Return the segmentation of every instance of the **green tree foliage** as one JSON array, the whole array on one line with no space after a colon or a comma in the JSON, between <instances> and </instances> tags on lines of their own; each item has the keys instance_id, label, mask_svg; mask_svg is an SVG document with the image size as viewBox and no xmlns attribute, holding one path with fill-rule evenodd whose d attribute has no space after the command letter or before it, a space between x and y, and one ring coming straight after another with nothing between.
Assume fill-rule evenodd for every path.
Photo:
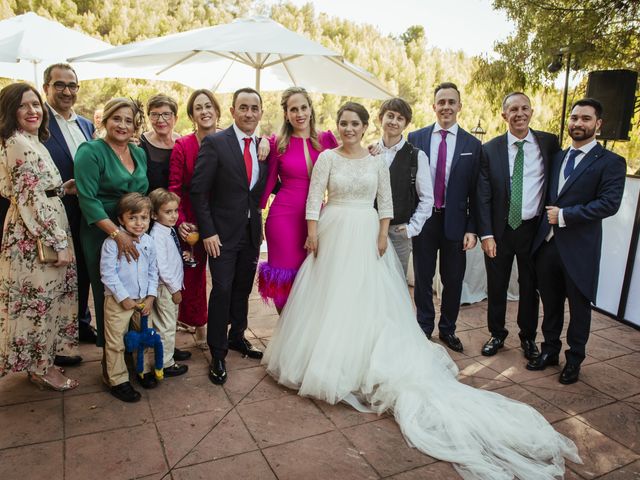
<instances>
[{"instance_id":1,"label":"green tree foliage","mask_svg":"<svg viewBox=\"0 0 640 480\"><path fill-rule=\"evenodd\" d=\"M501 91L512 88L528 91L536 90L552 95L555 90L550 83L560 74L548 72L547 68L559 52L572 53L571 69L585 74L592 70L621 69L640 70L640 2L636 0L585 0L578 2L571 0L493 0L494 8L503 10L516 25L515 32L504 41L497 43L495 48L499 59L480 58L474 77L474 84L482 87L488 97L496 96ZM640 152L638 136L640 129L640 116L635 116L631 142L618 142L613 148L626 157L634 170L640 166ZM583 96L587 82L583 82L570 92L569 102ZM560 114L559 108L555 123L559 123ZM555 101L553 110L557 109Z\"/></svg>"},{"instance_id":2,"label":"green tree foliage","mask_svg":"<svg viewBox=\"0 0 640 480\"><path fill-rule=\"evenodd\" d=\"M434 87L442 81L454 81L462 91L463 109L459 117L460 125L469 130L481 120L483 128L487 131L486 140L504 131L505 127L500 115L501 96L512 90L526 88L531 95L535 112L532 127L556 132L559 124L561 94L552 87L540 87L542 81L532 81L539 71L534 69L512 69L504 49L499 49L505 59L495 62L466 56L462 53L428 47L428 34L422 26L412 26L398 37L383 35L376 27L315 12L313 5L309 3L300 7L289 3L267 6L259 1L251 0L10 0L0 3L0 19L32 11L70 27L117 45L186 30L229 22L236 18L256 14L266 14L286 27L341 53L345 59L372 72L392 91L407 99L414 108L414 119L410 129L424 126L436 120L432 108ZM192 129L184 109L191 89L179 84L119 79L83 81L79 96L78 111L88 116L114 96L129 96L146 101L153 93L162 92L174 96L180 104L178 131L184 133ZM319 126L324 129L335 129L335 113L341 103L351 99L332 95L313 94L313 99ZM279 92L264 92L265 111L261 130L266 133L277 132L283 119ZM381 133L376 117L380 102L366 99L354 99L362 102L371 112L371 124L368 130L367 141L374 141ZM223 111L220 125L225 126L232 122L228 110L231 100L230 94L218 95ZM523 47L518 55L533 55ZM499 0L500 8L509 0ZM247 79L247 84L252 84L253 79Z\"/></svg>"}]
</instances>

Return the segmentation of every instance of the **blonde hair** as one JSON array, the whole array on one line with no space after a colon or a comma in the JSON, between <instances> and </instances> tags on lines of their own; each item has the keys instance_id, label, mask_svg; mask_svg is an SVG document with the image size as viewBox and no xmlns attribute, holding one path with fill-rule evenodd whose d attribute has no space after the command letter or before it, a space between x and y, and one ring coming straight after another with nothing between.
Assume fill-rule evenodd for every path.
<instances>
[{"instance_id":1,"label":"blonde hair","mask_svg":"<svg viewBox=\"0 0 640 480\"><path fill-rule=\"evenodd\" d=\"M313 148L318 151L323 150L319 142L317 132L315 126L315 110L314 112L312 101L306 89L299 87L290 87L283 92L281 99L281 106L283 110L284 120L279 133L277 145L277 149L279 153L283 153L289 145L291 137L293 133L293 126L288 122L287 115L288 101L293 95L300 94L304 96L311 110L311 115L309 127L310 129L310 138Z\"/></svg>"},{"instance_id":2,"label":"blonde hair","mask_svg":"<svg viewBox=\"0 0 640 480\"><path fill-rule=\"evenodd\" d=\"M152 191L148 195L152 205L152 209L153 213L157 214L160 208L164 205L172 201L180 203L180 197L175 193L167 190L163 188L157 188Z\"/></svg>"},{"instance_id":3,"label":"blonde hair","mask_svg":"<svg viewBox=\"0 0 640 480\"><path fill-rule=\"evenodd\" d=\"M108 101L105 105L103 109L102 126L106 128L106 124L109 118L119 109L124 107L132 109L134 124L134 136L138 135L141 127L144 123L144 113L141 104L135 100L121 97L117 97Z\"/></svg>"}]
</instances>

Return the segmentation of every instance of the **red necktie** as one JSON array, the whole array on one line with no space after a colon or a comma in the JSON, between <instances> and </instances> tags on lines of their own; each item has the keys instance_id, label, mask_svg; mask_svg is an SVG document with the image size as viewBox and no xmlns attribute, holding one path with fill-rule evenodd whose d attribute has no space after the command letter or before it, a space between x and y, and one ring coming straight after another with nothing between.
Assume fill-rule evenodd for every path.
<instances>
[{"instance_id":1,"label":"red necktie","mask_svg":"<svg viewBox=\"0 0 640 480\"><path fill-rule=\"evenodd\" d=\"M249 185L251 184L252 174L252 164L253 162L251 154L250 147L252 140L249 136L243 139L245 144L244 146L244 150L243 154Z\"/></svg>"}]
</instances>

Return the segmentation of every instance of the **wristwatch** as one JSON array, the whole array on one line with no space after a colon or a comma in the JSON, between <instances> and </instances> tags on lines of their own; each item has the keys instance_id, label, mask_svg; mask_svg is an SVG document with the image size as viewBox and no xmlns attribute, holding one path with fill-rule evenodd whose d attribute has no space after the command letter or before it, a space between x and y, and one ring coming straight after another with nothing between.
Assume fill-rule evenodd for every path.
<instances>
[{"instance_id":1,"label":"wristwatch","mask_svg":"<svg viewBox=\"0 0 640 480\"><path fill-rule=\"evenodd\" d=\"M54 189L57 196L61 198L65 196L66 193L63 185L60 185L56 187Z\"/></svg>"},{"instance_id":2,"label":"wristwatch","mask_svg":"<svg viewBox=\"0 0 640 480\"><path fill-rule=\"evenodd\" d=\"M113 231L108 236L112 238L113 239L114 239L119 235L120 231L121 230L117 229Z\"/></svg>"}]
</instances>

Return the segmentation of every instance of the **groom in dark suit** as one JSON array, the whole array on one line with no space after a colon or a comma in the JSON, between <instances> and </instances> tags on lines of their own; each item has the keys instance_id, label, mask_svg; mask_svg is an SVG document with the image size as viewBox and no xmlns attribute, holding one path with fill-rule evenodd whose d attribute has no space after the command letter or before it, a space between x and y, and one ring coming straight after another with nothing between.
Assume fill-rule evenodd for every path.
<instances>
[{"instance_id":1,"label":"groom in dark suit","mask_svg":"<svg viewBox=\"0 0 640 480\"><path fill-rule=\"evenodd\" d=\"M570 315L567 337L566 363L559 379L560 383L569 384L577 382L590 330L591 304L595 299L598 280L602 237L602 219L616 214L621 203L625 183L626 163L624 158L602 147L596 140L596 134L602 123L602 106L597 100L585 98L573 104L568 123L568 132L573 141L570 148L555 155L552 164L546 206L533 246L536 257L536 267L539 288L544 310L542 329L544 337L541 355L527 364L529 370L543 370L549 365L558 365L562 342L560 337L563 327L565 298L569 303Z\"/></svg>"},{"instance_id":2,"label":"groom in dark suit","mask_svg":"<svg viewBox=\"0 0 640 480\"><path fill-rule=\"evenodd\" d=\"M89 120L75 113L73 109L79 88L77 75L70 65L62 63L49 66L44 73L43 85L49 117L49 139L44 143L59 171L63 182L74 178L74 156L80 144L93 138L94 126ZM79 205L77 195L68 195L62 198L73 238L78 280L78 305L79 337L80 341L96 344L95 330L90 324L91 318L88 306L88 300L90 284L85 259L81 246L79 232L82 215ZM55 363L60 366L72 365L82 360L79 356L56 356Z\"/></svg>"},{"instance_id":3,"label":"groom in dark suit","mask_svg":"<svg viewBox=\"0 0 640 480\"><path fill-rule=\"evenodd\" d=\"M492 356L503 346L508 333L505 325L507 293L514 257L517 259L519 288L518 323L521 346L527 359L532 359L539 355L535 340L538 321L539 296L536 287L535 268L530 249L537 230L546 190L550 159L561 149L556 135L530 129L529 125L533 112L528 96L520 92L513 92L504 97L502 104L502 116L508 125L508 131L484 144L478 184L478 231L482 244L487 275L488 305L487 323L491 337L482 348L481 355Z\"/></svg>"},{"instance_id":4,"label":"groom in dark suit","mask_svg":"<svg viewBox=\"0 0 640 480\"><path fill-rule=\"evenodd\" d=\"M262 352L253 347L244 335L247 326L248 298L253 286L262 234L262 220L259 200L264 190L267 168L263 161L258 163L255 131L262 116L262 100L258 91L244 87L233 94L233 105L230 110L234 120L233 125L225 130L205 137L201 145L190 189L190 194L204 246L210 258L212 289L209 301L207 341L212 357L208 378L215 384L224 384L227 378L225 358L229 349L237 350L248 357L258 359L262 358Z\"/></svg>"},{"instance_id":5,"label":"groom in dark suit","mask_svg":"<svg viewBox=\"0 0 640 480\"><path fill-rule=\"evenodd\" d=\"M458 352L463 351L463 346L455 332L466 265L466 250L473 249L476 243L475 210L475 190L481 154L481 142L458 126L457 115L461 108L460 92L455 84L447 82L439 84L435 90L433 107L437 120L435 124L408 134L408 142L428 154L434 190L434 203L433 214L426 222L420 234L413 238L413 260L415 280L414 298L417 309L417 321L427 337L431 338L435 321L432 286L438 251L440 252L440 274L443 285L440 320L438 326L440 339L451 349Z\"/></svg>"}]
</instances>

